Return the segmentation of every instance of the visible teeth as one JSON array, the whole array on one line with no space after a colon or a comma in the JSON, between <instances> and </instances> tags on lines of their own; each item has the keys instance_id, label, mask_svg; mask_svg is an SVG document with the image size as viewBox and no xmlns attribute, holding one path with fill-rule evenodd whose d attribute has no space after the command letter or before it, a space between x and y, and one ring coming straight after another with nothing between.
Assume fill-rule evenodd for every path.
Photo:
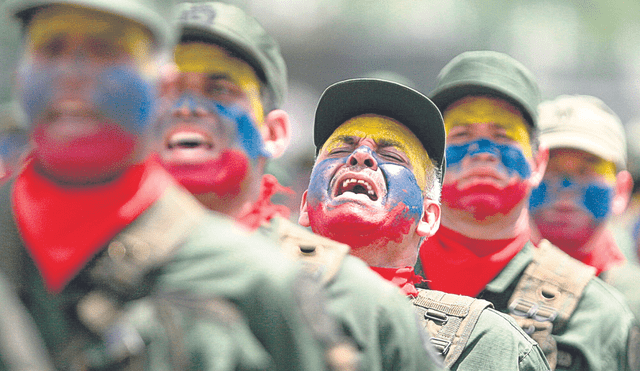
<instances>
[{"instance_id":1,"label":"visible teeth","mask_svg":"<svg viewBox=\"0 0 640 371\"><path fill-rule=\"evenodd\" d=\"M359 180L351 178L343 181L342 186L344 188L348 187L348 185L352 183L356 183L363 186L367 189L367 193L370 195L374 196L375 194L374 190L368 182L364 180Z\"/></svg>"}]
</instances>

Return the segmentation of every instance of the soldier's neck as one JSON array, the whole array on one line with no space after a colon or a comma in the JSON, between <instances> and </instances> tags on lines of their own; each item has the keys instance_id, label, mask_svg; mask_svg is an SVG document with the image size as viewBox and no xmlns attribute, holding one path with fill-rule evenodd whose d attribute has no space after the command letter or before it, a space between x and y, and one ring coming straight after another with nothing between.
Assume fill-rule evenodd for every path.
<instances>
[{"instance_id":1,"label":"soldier's neck","mask_svg":"<svg viewBox=\"0 0 640 371\"><path fill-rule=\"evenodd\" d=\"M352 248L350 254L361 259L370 266L386 268L394 268L413 267L417 261L418 255L418 246L421 238L417 236L407 237L400 243L385 241L379 241L371 245L356 248Z\"/></svg>"}]
</instances>

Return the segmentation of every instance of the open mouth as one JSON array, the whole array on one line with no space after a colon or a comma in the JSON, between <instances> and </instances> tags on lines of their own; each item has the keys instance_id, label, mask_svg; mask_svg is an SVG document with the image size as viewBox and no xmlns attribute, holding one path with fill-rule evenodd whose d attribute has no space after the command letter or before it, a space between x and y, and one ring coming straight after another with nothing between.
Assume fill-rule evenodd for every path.
<instances>
[{"instance_id":1,"label":"open mouth","mask_svg":"<svg viewBox=\"0 0 640 371\"><path fill-rule=\"evenodd\" d=\"M378 201L378 195L375 190L375 187L369 181L361 179L351 178L348 177L341 180L336 189L334 197L342 195L348 192L356 194L364 194L368 196L372 201Z\"/></svg>"},{"instance_id":2,"label":"open mouth","mask_svg":"<svg viewBox=\"0 0 640 371\"><path fill-rule=\"evenodd\" d=\"M202 149L211 150L213 147L213 143L204 135L200 133L192 132L178 132L171 135L168 139L166 143L167 149L171 150L176 149Z\"/></svg>"}]
</instances>

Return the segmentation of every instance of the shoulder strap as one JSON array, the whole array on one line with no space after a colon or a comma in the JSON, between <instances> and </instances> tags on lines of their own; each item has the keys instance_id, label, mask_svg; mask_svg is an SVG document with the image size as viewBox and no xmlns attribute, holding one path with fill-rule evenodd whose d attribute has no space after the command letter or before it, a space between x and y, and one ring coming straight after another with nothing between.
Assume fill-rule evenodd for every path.
<instances>
[{"instance_id":1,"label":"shoulder strap","mask_svg":"<svg viewBox=\"0 0 640 371\"><path fill-rule=\"evenodd\" d=\"M315 277L319 278L322 284L327 284L336 274L339 270L344 259L348 255L350 250L349 246L315 234L283 218L279 218L278 233L280 244L286 254L302 261L306 269Z\"/></svg>"},{"instance_id":2,"label":"shoulder strap","mask_svg":"<svg viewBox=\"0 0 640 371\"><path fill-rule=\"evenodd\" d=\"M445 358L444 364L450 368L460 357L483 310L493 306L489 301L432 290L419 289L419 295L413 299L413 305L424 327L431 336L430 340L435 347Z\"/></svg>"},{"instance_id":3,"label":"shoulder strap","mask_svg":"<svg viewBox=\"0 0 640 371\"><path fill-rule=\"evenodd\" d=\"M586 265L574 259L547 241L543 239L534 250L534 257L518 283L509 301L509 313L516 321L533 339L537 341L544 352L552 368L556 366L569 366L572 362L568 353L558 354L557 345L551 334L553 329L557 331L565 326L577 306L583 291L590 280L595 277L595 268Z\"/></svg>"}]
</instances>

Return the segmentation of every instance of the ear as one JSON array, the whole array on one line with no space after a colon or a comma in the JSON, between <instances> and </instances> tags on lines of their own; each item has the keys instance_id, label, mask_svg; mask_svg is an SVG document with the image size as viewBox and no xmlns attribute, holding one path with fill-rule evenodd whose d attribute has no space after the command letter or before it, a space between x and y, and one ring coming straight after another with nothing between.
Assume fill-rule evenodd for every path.
<instances>
[{"instance_id":1,"label":"ear","mask_svg":"<svg viewBox=\"0 0 640 371\"><path fill-rule=\"evenodd\" d=\"M419 236L428 238L434 235L437 231L439 229L441 216L441 209L440 205L436 202L430 199L425 198L423 202L423 214L421 220L420 220L416 229L416 232Z\"/></svg>"},{"instance_id":2,"label":"ear","mask_svg":"<svg viewBox=\"0 0 640 371\"><path fill-rule=\"evenodd\" d=\"M544 176L549 159L549 150L545 145L540 145L536 154L533 159L532 173L529 178L529 182L531 185L531 189L538 187L542 180Z\"/></svg>"},{"instance_id":3,"label":"ear","mask_svg":"<svg viewBox=\"0 0 640 371\"><path fill-rule=\"evenodd\" d=\"M263 124L260 129L267 151L271 154L272 158L278 158L284 153L288 146L291 138L291 128L289 116L286 112L280 109L276 109L268 113Z\"/></svg>"},{"instance_id":4,"label":"ear","mask_svg":"<svg viewBox=\"0 0 640 371\"><path fill-rule=\"evenodd\" d=\"M309 227L310 225L308 213L307 198L307 191L306 189L302 195L298 222L301 226L305 227Z\"/></svg>"},{"instance_id":5,"label":"ear","mask_svg":"<svg viewBox=\"0 0 640 371\"><path fill-rule=\"evenodd\" d=\"M619 172L616 176L615 193L612 202L612 215L618 215L622 214L625 210L629 202L632 193L633 185L633 180L631 175L629 171L624 170Z\"/></svg>"}]
</instances>

